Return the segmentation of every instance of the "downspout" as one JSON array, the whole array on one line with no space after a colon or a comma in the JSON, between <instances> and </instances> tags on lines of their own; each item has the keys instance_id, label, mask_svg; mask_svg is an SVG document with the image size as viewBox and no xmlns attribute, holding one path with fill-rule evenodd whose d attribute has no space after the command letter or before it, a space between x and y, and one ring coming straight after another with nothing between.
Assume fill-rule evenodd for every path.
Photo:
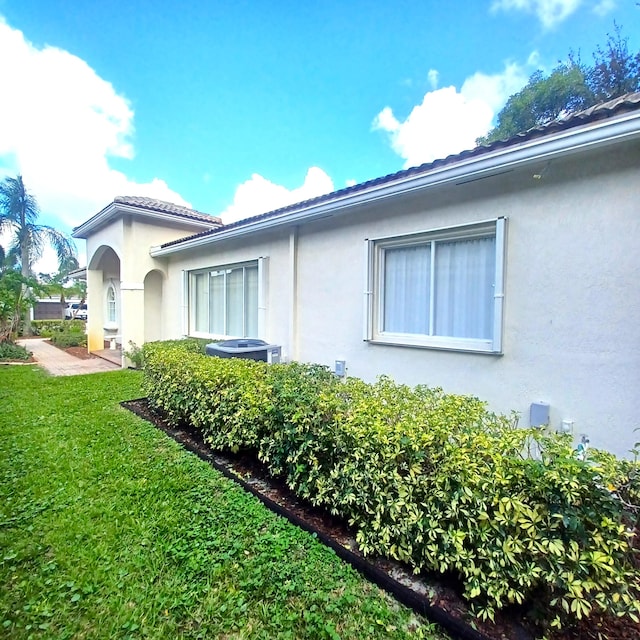
<instances>
[{"instance_id":1,"label":"downspout","mask_svg":"<svg viewBox=\"0 0 640 640\"><path fill-rule=\"evenodd\" d=\"M298 359L298 348L297 339L298 335L297 322L297 305L298 301L297 284L297 262L298 240L298 226L294 226L289 233L289 317L288 323L289 327L288 343L289 347L288 360L291 361Z\"/></svg>"}]
</instances>

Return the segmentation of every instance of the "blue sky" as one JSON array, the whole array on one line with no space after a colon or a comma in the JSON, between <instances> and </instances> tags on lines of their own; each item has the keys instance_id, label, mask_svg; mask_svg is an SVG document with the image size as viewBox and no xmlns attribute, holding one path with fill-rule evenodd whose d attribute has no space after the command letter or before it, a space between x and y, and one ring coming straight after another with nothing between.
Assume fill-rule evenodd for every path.
<instances>
[{"instance_id":1,"label":"blue sky","mask_svg":"<svg viewBox=\"0 0 640 640\"><path fill-rule=\"evenodd\" d=\"M0 57L3 61L3 95L0 101L0 176L22 173L28 188L39 198L43 221L68 232L120 195L146 195L192 206L231 221L471 148L476 137L487 132L509 95L520 89L536 68L550 69L573 49L586 61L618 23L634 52L640 49L640 8L634 0L394 0L326 2L192 0L186 4L165 0L0 0Z\"/></svg>"}]
</instances>

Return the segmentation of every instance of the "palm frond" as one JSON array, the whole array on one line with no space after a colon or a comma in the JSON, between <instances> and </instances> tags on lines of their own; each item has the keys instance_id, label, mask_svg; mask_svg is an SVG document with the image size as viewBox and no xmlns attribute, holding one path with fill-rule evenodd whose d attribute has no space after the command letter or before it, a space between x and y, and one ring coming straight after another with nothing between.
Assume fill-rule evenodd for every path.
<instances>
[{"instance_id":1,"label":"palm frond","mask_svg":"<svg viewBox=\"0 0 640 640\"><path fill-rule=\"evenodd\" d=\"M39 242L47 242L54 250L58 259L59 268L61 271L70 260L75 260L75 264L77 269L76 246L72 239L65 234L50 226L42 225L33 226L34 232L34 237L38 237Z\"/></svg>"},{"instance_id":2,"label":"palm frond","mask_svg":"<svg viewBox=\"0 0 640 640\"><path fill-rule=\"evenodd\" d=\"M19 226L24 226L30 224L35 224L40 213L38 204L36 198L27 191L21 175L19 175L15 178L7 177L0 184L0 219L3 220L2 226L12 223Z\"/></svg>"},{"instance_id":3,"label":"palm frond","mask_svg":"<svg viewBox=\"0 0 640 640\"><path fill-rule=\"evenodd\" d=\"M32 265L42 256L45 246L49 243L56 253L61 270L70 260L74 260L77 268L76 247L70 237L50 226L36 224L40 213L36 198L26 190L22 176L8 177L0 182L0 232L10 228L12 232L10 254L19 256L19 261L23 275L32 275Z\"/></svg>"}]
</instances>

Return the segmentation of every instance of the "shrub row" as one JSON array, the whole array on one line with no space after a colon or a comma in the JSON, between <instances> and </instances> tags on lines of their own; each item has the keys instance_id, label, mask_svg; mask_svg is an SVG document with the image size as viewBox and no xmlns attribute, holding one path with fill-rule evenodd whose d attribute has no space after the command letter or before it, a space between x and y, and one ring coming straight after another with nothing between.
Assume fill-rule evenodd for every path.
<instances>
[{"instance_id":1,"label":"shrub row","mask_svg":"<svg viewBox=\"0 0 640 640\"><path fill-rule=\"evenodd\" d=\"M64 320L50 319L48 320L40 320L32 322L32 330L34 335L50 338L52 343L60 347L87 346L87 338L85 329L86 325L85 321L76 319L72 320Z\"/></svg>"},{"instance_id":2,"label":"shrub row","mask_svg":"<svg viewBox=\"0 0 640 640\"><path fill-rule=\"evenodd\" d=\"M245 360L206 357L197 343L187 341L144 345L145 389L152 407L164 412L173 424L187 423L201 430L212 447L229 450L254 449L273 475L281 476L298 495L348 520L357 529L357 541L363 553L385 555L408 563L415 569L455 573L464 583L464 594L480 617L493 617L495 610L512 603L535 603L531 611L557 626L598 609L638 618L640 581L632 546L634 519L631 502L638 498L638 465L594 450L589 460L577 460L568 437L515 427L514 419L490 413L480 400L422 386L411 388L382 377L373 385L354 378L342 382L321 366L296 364L271 365Z\"/></svg>"},{"instance_id":3,"label":"shrub row","mask_svg":"<svg viewBox=\"0 0 640 640\"><path fill-rule=\"evenodd\" d=\"M59 347L75 347L79 346L83 347L87 347L87 337L86 333L77 331L63 331L61 332L56 332L52 334L50 339L52 343Z\"/></svg>"},{"instance_id":4,"label":"shrub row","mask_svg":"<svg viewBox=\"0 0 640 640\"><path fill-rule=\"evenodd\" d=\"M31 324L33 335L50 338L53 334L66 331L79 332L85 332L85 321L76 319L74 320L52 319L48 319L46 320L34 320Z\"/></svg>"}]
</instances>

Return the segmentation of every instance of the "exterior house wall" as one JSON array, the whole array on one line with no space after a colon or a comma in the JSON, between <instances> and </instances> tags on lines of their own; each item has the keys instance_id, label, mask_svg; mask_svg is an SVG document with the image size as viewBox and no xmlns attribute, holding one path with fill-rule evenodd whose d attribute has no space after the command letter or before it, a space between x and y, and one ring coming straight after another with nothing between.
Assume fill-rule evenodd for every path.
<instances>
[{"instance_id":1,"label":"exterior house wall","mask_svg":"<svg viewBox=\"0 0 640 640\"><path fill-rule=\"evenodd\" d=\"M167 276L163 302L166 339L181 336L182 271L254 260L261 256L269 258L266 324L262 339L282 345L285 357L332 366L336 359L346 360L348 374L370 380L383 373L403 383L442 386L446 391L477 395L498 412L518 411L523 425L528 425L530 403L541 401L551 404L551 426L558 429L562 420L574 420L574 437L587 434L592 444L623 454L633 445L636 415L633 389L640 388L640 298L638 294L640 221L636 204L640 199L640 149L637 144L620 150L554 161L539 181L533 178L534 169L527 168L463 185L444 187L419 196L397 197L355 210L347 215L309 223L296 230L283 229L214 244L165 257ZM506 291L503 330L503 355L497 355L375 344L363 340L365 272L365 239L381 238L494 219L501 216L508 218L506 250ZM292 289L294 250L297 287Z\"/></svg>"},{"instance_id":2,"label":"exterior house wall","mask_svg":"<svg viewBox=\"0 0 640 640\"><path fill-rule=\"evenodd\" d=\"M164 328L164 314L158 312L163 308L158 301L145 305L145 278L151 273L155 274L146 282L153 285L155 292L162 291L162 282L166 277L165 262L149 256L149 248L154 245L173 241L194 230L177 224L168 226L153 224L126 214L95 232L87 239L87 254L90 267L88 293L88 306L93 309L89 322L89 349L94 350L103 348L103 340L115 337L118 343L127 348L130 342L141 345L147 336L160 337L167 332ZM110 285L114 286L117 296L117 322L112 324L105 322L106 292ZM114 251L106 253L109 257L98 260L99 250L107 246ZM147 294L147 300L153 300L153 295ZM95 269L102 273L90 273Z\"/></svg>"},{"instance_id":3,"label":"exterior house wall","mask_svg":"<svg viewBox=\"0 0 640 640\"><path fill-rule=\"evenodd\" d=\"M298 320L301 360L332 365L336 359L346 360L349 374L369 380L384 372L400 382L442 386L446 391L478 395L501 413L516 410L522 414L521 424L528 425L530 403L540 401L550 403L552 427L567 419L574 421L574 435L587 434L592 444L624 453L636 442L633 430L638 425L634 390L640 388L640 291L640 259L637 247L640 236L640 219L638 215L640 150L637 144L622 152L603 154L587 162L584 158L552 163L541 180L533 180L531 169L447 189L424 198L378 206L340 220L306 227L300 234ZM502 356L374 344L363 341L364 239L415 232L499 217L508 217L506 252L506 290Z\"/></svg>"},{"instance_id":4,"label":"exterior house wall","mask_svg":"<svg viewBox=\"0 0 640 640\"><path fill-rule=\"evenodd\" d=\"M89 323L101 327L102 317L92 309L96 289L103 295L107 276L116 269L120 286L122 339L142 343L148 337L168 339L196 333L186 320L184 277L194 270L215 269L262 259L264 288L259 310L258 337L282 346L285 359L320 363L333 367L336 360L345 360L348 374L371 381L383 373L402 383L444 387L445 391L479 396L496 412L518 411L522 425L528 425L530 403L543 402L550 404L550 425L557 430L563 420L572 421L575 439L587 434L592 444L623 455L635 444L637 421L634 399L640 384L640 253L637 249L640 239L640 144L637 132L630 138L596 136L597 123L582 136L580 129L549 135L550 145L528 149L529 141L509 145L503 156L500 147L472 157L471 170L463 153L455 162L364 184L356 190L225 228L197 240L198 246L178 245L149 252L150 248L193 234L193 230L169 226L165 221L151 224L133 214L124 216L90 234L88 244ZM388 345L365 340L367 272L367 242L494 220L506 218L503 321L501 353L493 353ZM115 263L91 264L102 246L112 247Z\"/></svg>"}]
</instances>

